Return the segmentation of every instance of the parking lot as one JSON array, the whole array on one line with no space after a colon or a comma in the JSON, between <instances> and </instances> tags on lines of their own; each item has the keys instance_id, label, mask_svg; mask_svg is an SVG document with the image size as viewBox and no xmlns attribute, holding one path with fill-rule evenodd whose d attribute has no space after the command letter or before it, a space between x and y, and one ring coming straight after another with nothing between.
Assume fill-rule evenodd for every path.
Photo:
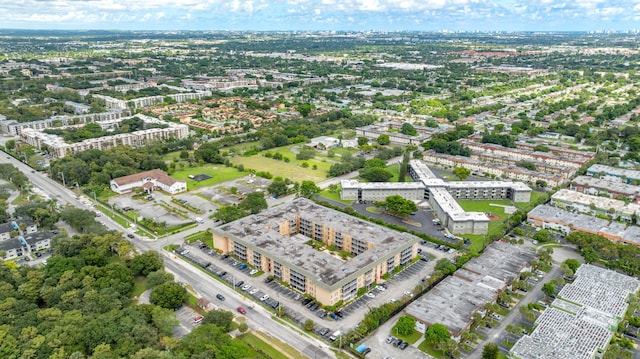
<instances>
[{"instance_id":1,"label":"parking lot","mask_svg":"<svg viewBox=\"0 0 640 359\"><path fill-rule=\"evenodd\" d=\"M220 186L203 188L197 191L203 196L217 203L224 205L231 205L240 203L246 195L256 191L260 191L265 192L271 181L266 179L254 176L247 176L231 181L226 182Z\"/></svg>"},{"instance_id":2,"label":"parking lot","mask_svg":"<svg viewBox=\"0 0 640 359\"><path fill-rule=\"evenodd\" d=\"M175 314L180 324L174 328L173 335L178 338L181 338L188 334L199 324L195 319L201 317L201 315L193 310L186 306L181 306L179 309L175 310Z\"/></svg>"},{"instance_id":3,"label":"parking lot","mask_svg":"<svg viewBox=\"0 0 640 359\"><path fill-rule=\"evenodd\" d=\"M192 221L191 215L186 219L178 216L165 208L159 204L163 202L172 206L177 207L175 204L171 204L171 197L161 192L157 191L152 194L152 200L143 199L133 199L131 193L117 196L110 198L108 202L115 208L125 211L135 211L139 218L151 218L157 222L166 222L168 227L171 227Z\"/></svg>"}]
</instances>

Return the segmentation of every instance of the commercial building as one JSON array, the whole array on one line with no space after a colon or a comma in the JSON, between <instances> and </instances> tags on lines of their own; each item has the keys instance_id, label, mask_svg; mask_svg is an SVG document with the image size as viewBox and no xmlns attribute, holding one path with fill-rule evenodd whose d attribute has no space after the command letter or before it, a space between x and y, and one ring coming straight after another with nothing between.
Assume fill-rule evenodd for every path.
<instances>
[{"instance_id":1,"label":"commercial building","mask_svg":"<svg viewBox=\"0 0 640 359\"><path fill-rule=\"evenodd\" d=\"M177 180L171 177L165 172L159 169L152 170L121 177L110 180L110 187L112 191L120 194L132 191L135 188L142 188L149 193L158 189L162 190L170 194L174 194L186 191L187 189L187 183L183 180Z\"/></svg>"},{"instance_id":2,"label":"commercial building","mask_svg":"<svg viewBox=\"0 0 640 359\"><path fill-rule=\"evenodd\" d=\"M533 332L520 338L510 350L509 357L515 359L589 359L602 356L626 312L628 305L628 299L631 294L635 295L640 287L640 280L606 269L583 263L576 272L574 282L564 286L550 306L537 318L535 328Z\"/></svg>"},{"instance_id":3,"label":"commercial building","mask_svg":"<svg viewBox=\"0 0 640 359\"><path fill-rule=\"evenodd\" d=\"M436 177L424 162L412 159L409 163L409 173L415 182L361 183L354 180L341 180L341 199L356 200L360 202L368 202L383 201L387 196L398 195L406 199L419 202L427 201L443 225L452 233L466 233L485 234L488 229L489 220L485 213L479 212L467 212L457 203L456 199L473 200L500 199L509 199L515 202L529 202L532 189L520 182L490 181L476 181L448 182Z\"/></svg>"},{"instance_id":4,"label":"commercial building","mask_svg":"<svg viewBox=\"0 0 640 359\"><path fill-rule=\"evenodd\" d=\"M636 226L627 226L624 224L605 219L577 213L570 212L562 209L547 205L539 205L527 214L527 218L528 222L537 227L555 230L564 233L565 235L575 231L589 233L602 236L610 240L640 246L640 228Z\"/></svg>"},{"instance_id":5,"label":"commercial building","mask_svg":"<svg viewBox=\"0 0 640 359\"><path fill-rule=\"evenodd\" d=\"M21 134L23 139L26 143L39 149L45 144L49 152L53 158L61 158L69 154L90 149L106 150L117 146L126 145L134 147L141 146L154 141L166 140L171 138L178 139L182 139L188 137L189 133L189 129L187 125L166 122L146 115L139 114L135 116L141 119L146 123L161 124L167 126L164 128L152 128L129 133L125 133L109 136L88 139L74 143L66 143L63 138L57 135L49 134L33 129L23 129ZM96 123L107 126L111 126L131 117L125 117Z\"/></svg>"},{"instance_id":6,"label":"commercial building","mask_svg":"<svg viewBox=\"0 0 640 359\"><path fill-rule=\"evenodd\" d=\"M619 182L629 183L640 180L640 171L620 168L614 167L598 164L594 164L587 169L586 174L590 176L600 177L601 176L605 176L606 179Z\"/></svg>"},{"instance_id":7,"label":"commercial building","mask_svg":"<svg viewBox=\"0 0 640 359\"><path fill-rule=\"evenodd\" d=\"M438 323L445 325L454 338L459 337L471 324L474 313L479 312L485 316L485 305L496 301L498 293L506 289L510 282L519 277L520 273L530 270L530 262L536 258L536 254L507 243L494 242L486 248L482 256L474 258L465 264L463 268L459 269L452 275L446 278L423 296L412 303L404 310L405 314L412 316L425 327Z\"/></svg>"},{"instance_id":8,"label":"commercial building","mask_svg":"<svg viewBox=\"0 0 640 359\"><path fill-rule=\"evenodd\" d=\"M359 288L368 288L396 267L410 263L417 255L420 238L376 225L319 205L307 199L300 198L293 201L212 229L214 247L227 254L232 254L241 260L287 284L296 290L316 298L322 305L333 305L340 301L345 302L354 299Z\"/></svg>"}]
</instances>

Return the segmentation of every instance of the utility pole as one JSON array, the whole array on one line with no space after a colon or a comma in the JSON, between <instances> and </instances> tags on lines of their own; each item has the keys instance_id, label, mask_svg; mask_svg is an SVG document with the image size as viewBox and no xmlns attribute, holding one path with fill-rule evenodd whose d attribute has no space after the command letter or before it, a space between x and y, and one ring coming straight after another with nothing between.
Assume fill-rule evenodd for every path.
<instances>
[{"instance_id":1,"label":"utility pole","mask_svg":"<svg viewBox=\"0 0 640 359\"><path fill-rule=\"evenodd\" d=\"M60 175L62 176L63 186L66 187L66 184L64 174L63 172L59 172L59 176Z\"/></svg>"}]
</instances>

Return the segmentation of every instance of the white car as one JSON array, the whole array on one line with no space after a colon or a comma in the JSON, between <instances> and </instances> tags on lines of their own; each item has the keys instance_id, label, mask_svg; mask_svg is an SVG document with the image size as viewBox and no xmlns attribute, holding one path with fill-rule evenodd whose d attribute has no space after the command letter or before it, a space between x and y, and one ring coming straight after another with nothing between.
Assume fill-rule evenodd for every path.
<instances>
[{"instance_id":1,"label":"white car","mask_svg":"<svg viewBox=\"0 0 640 359\"><path fill-rule=\"evenodd\" d=\"M257 272L258 274L258 270L257 269L253 269L250 271L250 275L252 276L256 274Z\"/></svg>"},{"instance_id":2,"label":"white car","mask_svg":"<svg viewBox=\"0 0 640 359\"><path fill-rule=\"evenodd\" d=\"M367 297L371 298L375 298L376 295L373 293L371 292L369 292L365 294Z\"/></svg>"},{"instance_id":3,"label":"white car","mask_svg":"<svg viewBox=\"0 0 640 359\"><path fill-rule=\"evenodd\" d=\"M270 298L269 295L266 294L264 295L260 298L260 301L265 301L269 299Z\"/></svg>"},{"instance_id":4,"label":"white car","mask_svg":"<svg viewBox=\"0 0 640 359\"><path fill-rule=\"evenodd\" d=\"M252 295L258 292L259 290L260 289L254 288L250 290L249 293L250 294Z\"/></svg>"},{"instance_id":5,"label":"white car","mask_svg":"<svg viewBox=\"0 0 640 359\"><path fill-rule=\"evenodd\" d=\"M242 291L246 291L251 288L251 285L247 284L246 284L242 286L241 289Z\"/></svg>"},{"instance_id":6,"label":"white car","mask_svg":"<svg viewBox=\"0 0 640 359\"><path fill-rule=\"evenodd\" d=\"M380 285L376 287L377 289L377 290L381 291L385 291L386 289L384 286Z\"/></svg>"}]
</instances>

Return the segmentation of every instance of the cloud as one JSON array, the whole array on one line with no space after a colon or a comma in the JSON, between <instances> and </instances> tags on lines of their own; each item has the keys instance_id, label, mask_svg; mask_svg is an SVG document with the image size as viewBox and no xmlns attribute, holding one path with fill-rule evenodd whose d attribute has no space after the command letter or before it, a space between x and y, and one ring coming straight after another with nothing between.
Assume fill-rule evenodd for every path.
<instances>
[{"instance_id":1,"label":"cloud","mask_svg":"<svg viewBox=\"0 0 640 359\"><path fill-rule=\"evenodd\" d=\"M363 29L390 28L404 29L406 25L416 30L430 30L448 28L464 30L489 29L499 23L490 20L501 17L498 30L522 29L543 30L572 29L578 31L604 27L637 28L636 18L640 16L640 3L636 0L455 0L0 0L0 13L4 22L0 26L30 28L36 27L99 28L126 28L134 25L130 23L132 18L136 19L135 23L155 29L184 24L188 20L188 25L205 29L242 29L249 26L267 29L274 23L292 30L309 28L309 23L329 24L328 29L350 29L355 27Z\"/></svg>"}]
</instances>

